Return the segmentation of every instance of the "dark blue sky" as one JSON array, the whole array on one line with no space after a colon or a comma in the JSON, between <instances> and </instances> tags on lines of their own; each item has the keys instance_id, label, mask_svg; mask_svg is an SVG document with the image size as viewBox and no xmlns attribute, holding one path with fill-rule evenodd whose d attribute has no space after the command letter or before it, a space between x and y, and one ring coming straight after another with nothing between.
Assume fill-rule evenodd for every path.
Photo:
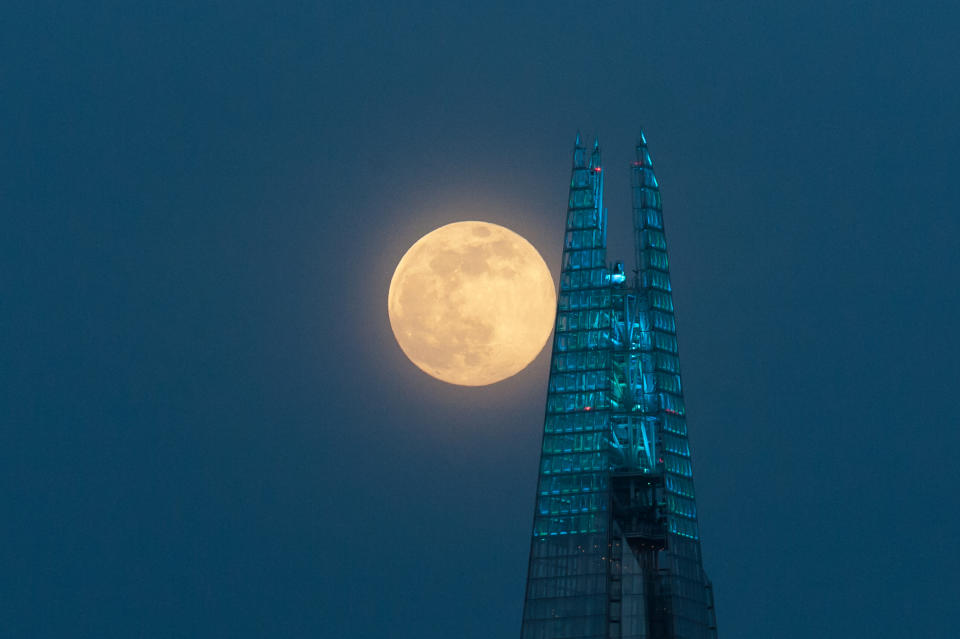
<instances>
[{"instance_id":1,"label":"dark blue sky","mask_svg":"<svg viewBox=\"0 0 960 639\"><path fill-rule=\"evenodd\" d=\"M958 514L960 255L958 10L953 3L585 3L581 2L439 3L47 3L5 3L0 50L0 615L8 637L284 637L468 639L518 637L549 354L509 381L485 388L457 388L425 377L403 357L388 328L385 297L393 267L411 242L442 223L473 218L504 224L529 238L557 272L573 133L600 134L606 161L612 256L630 257L628 163L639 126L645 129L662 184L706 565L715 584L721 637L955 637L960 566Z\"/></svg>"}]
</instances>

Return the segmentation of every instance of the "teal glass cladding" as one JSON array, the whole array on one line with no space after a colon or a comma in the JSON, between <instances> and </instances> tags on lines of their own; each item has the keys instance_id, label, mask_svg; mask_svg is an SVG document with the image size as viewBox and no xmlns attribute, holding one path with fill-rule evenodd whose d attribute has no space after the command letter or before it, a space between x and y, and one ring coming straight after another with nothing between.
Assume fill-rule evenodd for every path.
<instances>
[{"instance_id":1,"label":"teal glass cladding","mask_svg":"<svg viewBox=\"0 0 960 639\"><path fill-rule=\"evenodd\" d=\"M603 203L603 170L598 142L588 154L577 135L571 175L558 303L521 639L604 639L715 638L716 634L711 588L702 567L670 281L659 188L645 138L641 134L631 172L636 259L633 282L629 282L620 262L609 267L606 252L607 218Z\"/></svg>"}]
</instances>

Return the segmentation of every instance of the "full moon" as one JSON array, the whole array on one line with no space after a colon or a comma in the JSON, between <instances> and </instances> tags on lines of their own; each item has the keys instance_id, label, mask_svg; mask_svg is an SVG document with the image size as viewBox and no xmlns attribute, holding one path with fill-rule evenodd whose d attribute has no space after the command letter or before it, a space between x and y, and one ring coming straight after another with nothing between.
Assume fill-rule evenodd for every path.
<instances>
[{"instance_id":1,"label":"full moon","mask_svg":"<svg viewBox=\"0 0 960 639\"><path fill-rule=\"evenodd\" d=\"M479 386L495 383L518 373L538 355L550 335L555 314L556 296L552 277L541 255L525 238L502 226L478 221L465 221L445 225L420 238L402 257L392 277L388 297L388 312L393 332L402 350L415 365L433 377L456 385Z\"/></svg>"}]
</instances>

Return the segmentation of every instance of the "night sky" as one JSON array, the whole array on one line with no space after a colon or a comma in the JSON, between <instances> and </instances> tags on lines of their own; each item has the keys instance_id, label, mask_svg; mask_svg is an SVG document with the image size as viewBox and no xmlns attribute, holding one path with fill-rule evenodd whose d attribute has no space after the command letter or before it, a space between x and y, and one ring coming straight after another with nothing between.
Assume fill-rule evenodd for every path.
<instances>
[{"instance_id":1,"label":"night sky","mask_svg":"<svg viewBox=\"0 0 960 639\"><path fill-rule=\"evenodd\" d=\"M628 165L639 128L645 130L662 188L706 568L714 583L721 638L956 637L960 565L960 419L960 179L960 74L955 3L389 2L49 3L5 2L0 43L0 635L12 637L321 637L335 639L484 639L519 636L550 349L518 376L486 388L454 387L427 377L404 358L389 329L385 297L394 266L413 241L441 224L472 218L503 224L528 238L558 274L573 136L599 134L604 153L611 259L632 260Z\"/></svg>"}]
</instances>

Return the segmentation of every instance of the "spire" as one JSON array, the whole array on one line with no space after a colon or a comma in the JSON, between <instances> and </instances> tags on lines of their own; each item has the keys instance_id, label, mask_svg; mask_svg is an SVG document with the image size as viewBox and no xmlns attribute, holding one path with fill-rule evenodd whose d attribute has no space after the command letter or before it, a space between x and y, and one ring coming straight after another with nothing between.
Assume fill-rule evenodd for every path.
<instances>
[{"instance_id":1,"label":"spire","mask_svg":"<svg viewBox=\"0 0 960 639\"><path fill-rule=\"evenodd\" d=\"M652 169L653 165L652 159L647 148L647 141L642 129L641 129L638 135L636 145L636 161L634 164L635 167L640 167Z\"/></svg>"},{"instance_id":2,"label":"spire","mask_svg":"<svg viewBox=\"0 0 960 639\"><path fill-rule=\"evenodd\" d=\"M591 171L599 174L601 170L601 152L598 137L594 137L593 147L591 152L588 166Z\"/></svg>"},{"instance_id":3,"label":"spire","mask_svg":"<svg viewBox=\"0 0 960 639\"><path fill-rule=\"evenodd\" d=\"M641 281L637 284L645 286L646 278L645 271L654 268L667 273L667 258L665 240L663 236L663 225L660 190L658 181L654 172L652 159L648 149L645 135L641 129L638 136L636 146L636 159L632 162L631 177L636 265Z\"/></svg>"},{"instance_id":4,"label":"spire","mask_svg":"<svg viewBox=\"0 0 960 639\"><path fill-rule=\"evenodd\" d=\"M573 165L574 169L586 167L585 150L582 144L580 131L578 130L576 134L575 144L573 152Z\"/></svg>"},{"instance_id":5,"label":"spire","mask_svg":"<svg viewBox=\"0 0 960 639\"><path fill-rule=\"evenodd\" d=\"M575 262L571 268L575 270L584 269L596 269L605 262L606 228L602 203L603 180L599 145L595 143L593 149L589 154L582 144L582 138L578 130L574 151L570 185L567 222L567 231L577 231L578 237L575 244L565 245L564 253L573 252L580 256L584 250L599 251L604 253L604 258L589 256L588 262ZM581 283L575 287L586 287ZM591 237L586 238L584 232Z\"/></svg>"}]
</instances>

